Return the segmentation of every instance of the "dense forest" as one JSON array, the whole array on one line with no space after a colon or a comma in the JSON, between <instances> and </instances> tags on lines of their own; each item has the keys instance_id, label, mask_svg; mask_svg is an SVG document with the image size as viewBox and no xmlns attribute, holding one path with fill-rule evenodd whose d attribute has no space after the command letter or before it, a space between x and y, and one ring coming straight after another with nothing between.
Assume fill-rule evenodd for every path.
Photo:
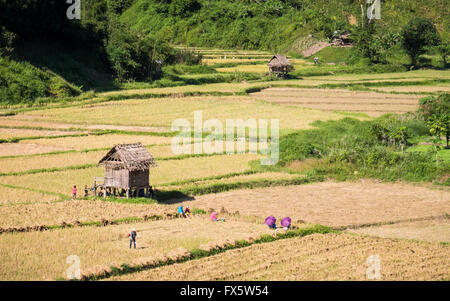
<instances>
[{"instance_id":1,"label":"dense forest","mask_svg":"<svg viewBox=\"0 0 450 301\"><path fill-rule=\"evenodd\" d=\"M40 98L76 96L87 90L102 87L113 87L117 82L132 81L152 81L160 79L163 75L161 67L175 64L194 65L202 59L192 52L179 50L173 45L180 45L225 48L254 49L288 53L295 55L312 43L307 37L314 34L314 41L329 40L335 35L344 32L351 32L356 46L347 60L347 64L367 63L383 64L390 63L387 53L403 48L411 57L412 66L417 64L418 57L426 48L415 49L417 43L429 46L442 47L437 50L448 55L449 11L446 0L387 0L382 2L382 18L369 24L365 20L366 1L358 0L215 0L81 0L81 20L69 20L66 15L69 4L61 0L0 0L0 103L30 102ZM411 52L401 38L406 35L405 28L416 16L421 16L425 22L408 25L429 30L426 41L413 40Z\"/></svg>"}]
</instances>

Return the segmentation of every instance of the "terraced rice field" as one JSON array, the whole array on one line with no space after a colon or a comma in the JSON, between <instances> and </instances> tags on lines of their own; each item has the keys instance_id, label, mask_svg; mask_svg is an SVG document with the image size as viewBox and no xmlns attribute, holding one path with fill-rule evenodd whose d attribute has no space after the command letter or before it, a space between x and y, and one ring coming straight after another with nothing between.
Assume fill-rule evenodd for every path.
<instances>
[{"instance_id":1,"label":"terraced rice field","mask_svg":"<svg viewBox=\"0 0 450 301\"><path fill-rule=\"evenodd\" d=\"M364 113L374 117L380 116L386 113L402 113L414 111L418 110L418 100L422 97L417 95L400 95L380 94L372 92L365 92L336 89L331 90L325 89L308 89L286 88L270 88L257 93L250 94L255 98L264 100L271 103L282 104L326 111L340 111Z\"/></svg>"},{"instance_id":2,"label":"terraced rice field","mask_svg":"<svg viewBox=\"0 0 450 301\"><path fill-rule=\"evenodd\" d=\"M368 258L373 255L378 255L381 260L380 268L381 280L435 280L450 279L450 263L447 259L450 252L450 247L437 244L419 243L344 234L314 234L309 236L255 245L245 248L233 250L214 256L117 277L110 280L130 281L149 281L153 280L164 281L172 280L195 281L220 281L225 280L242 281L257 280L261 281L340 280L367 280Z\"/></svg>"},{"instance_id":3,"label":"terraced rice field","mask_svg":"<svg viewBox=\"0 0 450 301\"><path fill-rule=\"evenodd\" d=\"M442 86L444 85L438 85L436 86L401 86L383 87L378 89L378 90L388 92L414 92L419 93L423 92L430 93L449 93L450 91L450 85Z\"/></svg>"},{"instance_id":4,"label":"terraced rice field","mask_svg":"<svg viewBox=\"0 0 450 301\"><path fill-rule=\"evenodd\" d=\"M238 221L212 224L208 219L198 218L158 221L128 225L122 225L103 227L83 227L49 231L8 234L0 234L0 245L9 247L1 249L0 258L1 265L0 274L1 279L18 280L54 280L58 278L66 277L65 271L69 266L66 262L66 258L71 255L80 256L82 273L89 268L96 269L107 269L112 265L119 266L123 263L131 263L142 258L160 258L180 248L190 250L205 244L226 239L241 239L269 232L266 226ZM129 239L127 235L132 227L137 229L137 249L128 249Z\"/></svg>"},{"instance_id":5,"label":"terraced rice field","mask_svg":"<svg viewBox=\"0 0 450 301\"><path fill-rule=\"evenodd\" d=\"M0 184L0 211L6 208L5 204L6 205L14 205L18 204L42 202L48 202L58 200L60 197L56 195L42 193L35 191L31 191L14 188L6 187ZM0 214L2 217L0 223L5 221L8 217L6 215Z\"/></svg>"},{"instance_id":6,"label":"terraced rice field","mask_svg":"<svg viewBox=\"0 0 450 301\"><path fill-rule=\"evenodd\" d=\"M366 280L367 258L372 255L380 255L382 280L450 280L449 248L450 232L450 194L448 189L400 183L380 183L369 180L339 183L329 181L304 185L233 190L227 192L155 202L121 203L126 200L69 200L72 186L76 184L82 197L84 185L92 186L94 177L102 177L105 170L96 164L114 144L142 142L156 159L159 167L150 169L150 184L159 191L169 194L175 191L187 193L210 187L241 187L251 183L299 178L320 160L312 159L291 164L286 172L256 172L249 163L263 157L256 154L215 155L201 157L176 155L171 148L172 137L148 132L169 132L174 119L185 118L193 124L194 111L202 111L203 119L218 119L225 125L226 119L279 119L281 135L297 129L311 128L311 122L318 120L336 120L350 115L364 120L386 113L402 113L416 110L419 97L448 90L449 71L427 70L385 74L310 76L300 79L267 81L260 75L267 72L266 62L273 54L264 52L197 48L205 57L204 63L210 65L233 63L237 66L216 68L220 72L241 72L258 73L259 80L149 89L150 83L141 83L144 88L96 93L91 99L66 105L52 104L38 109L28 108L13 116L0 117L0 139L48 136L40 139L24 139L17 143L0 143L0 229L15 229L13 233L0 233L0 280L52 280L66 276L67 256L76 255L81 258L82 273L89 271L100 272L125 263L132 266L173 257L172 253L200 248L205 245L275 233L262 223L266 216L273 215L279 220L290 215L295 226L308 226L315 222L344 230L338 234L315 234L300 238L292 238L226 251L222 254L111 278L106 280ZM170 219L142 222L143 217L172 215L181 202L192 209L199 208L207 212L212 208L240 214L226 215L227 222L211 223L204 214L190 219ZM21 227L98 222L102 220L121 220L119 225L69 227L37 232L19 232ZM134 226L138 232L138 249L129 251L127 234ZM310 63L300 59L291 59L296 68L315 68ZM121 134L94 135L93 130L121 130ZM349 89L332 89L324 84L348 85ZM82 134L87 136L55 138L49 136ZM186 78L202 78L210 75L188 74ZM264 87L269 89L247 95L245 91L256 91ZM226 146L238 143L228 141Z\"/></svg>"},{"instance_id":7,"label":"terraced rice field","mask_svg":"<svg viewBox=\"0 0 450 301\"><path fill-rule=\"evenodd\" d=\"M81 132L69 131L57 131L39 130L17 129L12 129L0 128L0 139L8 139L20 137L20 138L25 137L29 137L50 136L71 135L75 134L79 134Z\"/></svg>"},{"instance_id":8,"label":"terraced rice field","mask_svg":"<svg viewBox=\"0 0 450 301\"><path fill-rule=\"evenodd\" d=\"M171 98L144 100L128 100L124 102L114 102L92 108L76 107L53 109L24 113L28 115L37 115L39 120L74 123L84 122L88 124L107 124L162 127L170 127L173 121L182 117L190 121L193 126L194 111L202 111L203 120L212 119L219 119L225 126L227 118L247 120L251 118L256 119L280 119L280 128L288 128L297 129L308 128L310 123L315 120L339 119L341 116L332 112L326 112L301 108L289 108L282 106L260 102L248 97L228 96L230 97L201 97ZM118 139L112 140L106 135L95 137L87 137L85 141L75 142L81 149L81 145L90 145L90 148L106 146L99 141L109 141L109 145L120 142L125 143L135 138L118 135L110 136ZM147 144L168 142L166 137L149 137L141 136L142 143ZM60 139L51 139L52 141L44 145L56 145L55 141ZM60 145L65 146L63 142L72 140L66 139L61 141ZM67 147L75 148L69 141ZM142 112L153 112L150 114L142 114Z\"/></svg>"},{"instance_id":9,"label":"terraced rice field","mask_svg":"<svg viewBox=\"0 0 450 301\"><path fill-rule=\"evenodd\" d=\"M447 215L446 217L428 220L417 221L396 223L397 224L377 226L353 230L354 233L365 234L375 236L391 238L398 238L415 240L441 242L450 242L450 222Z\"/></svg>"},{"instance_id":10,"label":"terraced rice field","mask_svg":"<svg viewBox=\"0 0 450 301\"><path fill-rule=\"evenodd\" d=\"M181 189L186 187L190 187L202 185L219 184L227 183L246 182L261 180L272 180L291 179L300 177L300 175L292 174L281 172L264 172L262 173L258 173L247 175L240 175L224 178L219 179L203 180L191 181L188 183L183 183L183 185L171 185L163 186L164 190L176 190Z\"/></svg>"},{"instance_id":11,"label":"terraced rice field","mask_svg":"<svg viewBox=\"0 0 450 301\"><path fill-rule=\"evenodd\" d=\"M98 163L108 149L103 150L67 152L63 153L47 154L2 158L0 168L0 173L24 172L30 170L54 168L64 168L64 167ZM171 145L159 145L155 146L151 146L146 148L156 159L173 157L178 155L172 151Z\"/></svg>"},{"instance_id":12,"label":"terraced rice field","mask_svg":"<svg viewBox=\"0 0 450 301\"><path fill-rule=\"evenodd\" d=\"M95 135L75 137L53 138L45 138L34 140L25 140L18 142L21 144L28 144L53 147L64 150L84 150L88 146L89 149L104 148L112 147L116 144L121 144L141 142L143 145L166 144L170 144L172 138L168 137L132 135L109 134L107 135Z\"/></svg>"},{"instance_id":13,"label":"terraced rice field","mask_svg":"<svg viewBox=\"0 0 450 301\"><path fill-rule=\"evenodd\" d=\"M260 158L259 155L245 154L247 155L221 155L206 157L195 157L182 160L176 160L162 161L158 162L159 166L150 170L150 184L156 187L160 184L197 178L215 176L219 175L246 171L249 167L247 162ZM45 172L34 174L28 174L17 176L6 176L0 177L0 183L14 185L69 195L71 195L71 186L76 185L80 189L86 185L93 186L94 177L102 177L105 170L101 167L87 167L89 168L66 170L55 172Z\"/></svg>"},{"instance_id":14,"label":"terraced rice field","mask_svg":"<svg viewBox=\"0 0 450 301\"><path fill-rule=\"evenodd\" d=\"M187 202L192 206L203 208L219 208L224 207L231 211L238 210L241 214L265 217L272 215L280 219L287 215L296 220L301 220L331 226L345 226L397 221L434 216L441 216L450 212L450 195L448 190L434 190L423 187L405 184L398 184L378 183L371 181L361 181L353 183L349 182L338 183L330 182L318 183L296 186L261 188L249 190L236 190L213 195L197 196L194 201Z\"/></svg>"},{"instance_id":15,"label":"terraced rice field","mask_svg":"<svg viewBox=\"0 0 450 301\"><path fill-rule=\"evenodd\" d=\"M0 144L0 157L9 156L27 155L43 153L61 151L67 150L62 147L58 147L49 145L41 145L34 143L4 143Z\"/></svg>"},{"instance_id":16,"label":"terraced rice field","mask_svg":"<svg viewBox=\"0 0 450 301\"><path fill-rule=\"evenodd\" d=\"M60 202L49 202L52 200L42 201L40 203L10 206L0 206L0 228L19 227L24 227L38 225L58 225L64 222L72 225L75 221L82 222L88 222L106 220L113 220L122 218L141 217L145 215L152 216L157 215L162 216L168 213L175 213L175 207L171 206L154 204L126 204L109 202L101 200L91 201L93 200L71 200Z\"/></svg>"}]
</instances>

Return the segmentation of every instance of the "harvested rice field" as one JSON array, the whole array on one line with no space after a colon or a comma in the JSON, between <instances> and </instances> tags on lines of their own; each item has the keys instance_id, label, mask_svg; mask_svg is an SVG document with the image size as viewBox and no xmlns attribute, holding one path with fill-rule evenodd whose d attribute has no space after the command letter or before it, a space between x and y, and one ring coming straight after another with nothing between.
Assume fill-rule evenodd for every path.
<instances>
[{"instance_id":1,"label":"harvested rice field","mask_svg":"<svg viewBox=\"0 0 450 301\"><path fill-rule=\"evenodd\" d=\"M51 202L49 200L45 202L23 205L19 204L12 206L0 206L0 228L19 227L24 227L38 225L58 225L63 223L72 224L76 221L81 222L88 222L106 220L113 220L122 218L141 217L146 215L151 216L157 215L162 216L169 213L175 213L175 208L172 206L153 204L131 204L110 202L102 200L70 200L59 202Z\"/></svg>"},{"instance_id":2,"label":"harvested rice field","mask_svg":"<svg viewBox=\"0 0 450 301\"><path fill-rule=\"evenodd\" d=\"M87 151L89 150L62 152L64 153L44 154L37 154L26 156L0 158L0 173L11 173L24 172L32 170L55 168L62 168L72 166L78 166L88 164L97 164L101 158L105 155L106 148L105 150L99 150ZM154 157L156 159L167 158L177 156L172 150L171 145L157 145L155 146L145 147Z\"/></svg>"},{"instance_id":3,"label":"harvested rice field","mask_svg":"<svg viewBox=\"0 0 450 301\"><path fill-rule=\"evenodd\" d=\"M450 85L445 86L439 85L435 86L398 86L386 87L378 88L377 90L388 92L417 92L422 93L420 92L435 93L449 93L450 91Z\"/></svg>"},{"instance_id":4,"label":"harvested rice field","mask_svg":"<svg viewBox=\"0 0 450 301\"><path fill-rule=\"evenodd\" d=\"M116 225L105 227L82 227L48 231L7 234L0 235L0 245L9 247L3 248L0 254L0 278L11 280L53 280L66 277L65 271L69 267L65 260L68 256L76 254L80 259L82 273L89 269L108 269L111 265L118 266L124 263L130 264L142 258L161 258L180 248L190 250L200 247L200 245L227 239L245 239L251 236L256 236L269 232L265 225L237 221L211 224L210 220L199 217L194 217L189 219L163 220L129 225L129 224ZM127 235L133 226L137 231L137 249L128 249L129 239Z\"/></svg>"},{"instance_id":5,"label":"harvested rice field","mask_svg":"<svg viewBox=\"0 0 450 301\"><path fill-rule=\"evenodd\" d=\"M17 129L12 129L0 128L0 139L22 138L25 137L37 137L54 136L69 135L80 134L80 132L70 131L59 131L39 130Z\"/></svg>"},{"instance_id":6,"label":"harvested rice field","mask_svg":"<svg viewBox=\"0 0 450 301\"><path fill-rule=\"evenodd\" d=\"M371 227L352 230L352 232L374 236L393 238L400 238L413 240L441 242L450 242L450 223L448 216L440 218L408 222L403 222L390 225L375 226Z\"/></svg>"},{"instance_id":7,"label":"harvested rice field","mask_svg":"<svg viewBox=\"0 0 450 301\"><path fill-rule=\"evenodd\" d=\"M181 160L176 160L158 161L158 167L150 169L150 184L158 189L159 184L220 175L245 171L249 169L248 162L261 158L260 155L245 154L243 155L235 154L237 155L219 155L204 157L194 157ZM75 185L80 189L86 185L93 186L94 177L103 177L104 173L104 168L100 167L88 167L79 169L71 169L54 172L44 172L32 174L26 174L18 176L6 176L0 177L0 183L25 187L63 194L71 197L71 188ZM176 174L173 170L177 170Z\"/></svg>"},{"instance_id":8,"label":"harvested rice field","mask_svg":"<svg viewBox=\"0 0 450 301\"><path fill-rule=\"evenodd\" d=\"M400 95L382 94L371 92L352 91L337 89L308 89L286 88L271 88L250 95L255 98L267 101L267 102L327 111L340 111L364 113L374 117L380 116L386 113L402 113L416 111L418 108L418 101L421 96L417 95Z\"/></svg>"},{"instance_id":9,"label":"harvested rice field","mask_svg":"<svg viewBox=\"0 0 450 301\"><path fill-rule=\"evenodd\" d=\"M447 169L448 150L439 150L437 164L416 167L432 172L442 171L434 179L424 183L386 182L365 179L352 182L335 182L342 177L323 167L335 168L328 156L327 141L339 150L337 137L328 137L324 128L323 149L320 140L295 139L298 130L312 129L315 121L339 120L347 117L369 121L386 113L416 112L420 98L449 91L450 71L430 70L377 74L342 74L360 70L338 63L314 65L312 60L289 58L295 69L287 78L266 77L268 69L267 63L274 53L245 50L230 50L187 47L203 54L203 66L176 67L173 78L156 82L123 82L114 90L93 91L63 103L56 100L50 104L5 105L0 108L0 280L61 280L67 277L68 256L79 256L83 280L367 280L368 258L376 254L381 260L381 280L450 280L450 194ZM199 142L206 142L212 129L206 130L182 152L174 152L171 145L177 130L171 126L176 119L186 119L195 130L194 114L199 110L202 114L202 126L208 120L218 120L228 130L227 120L257 121L268 120L269 129L275 119L279 121L280 157L287 164L269 167L257 165L268 145L263 142L254 153L248 152L255 133L246 128L247 138L212 142L211 147L221 143L224 151L236 148L238 142L245 146L245 153L209 154L205 147L198 153ZM105 176L105 168L97 163L117 144L130 144L139 142L155 159L158 166L149 168L149 183L156 193L152 198L94 197L92 191L84 198L84 187L92 188L95 178ZM130 172L147 170L148 157L140 147L135 153L130 146L107 156L109 166L122 166ZM425 136L401 152L406 156L433 151L430 138ZM175 216L180 204L194 211L190 219ZM137 249L130 249L128 235L133 227L137 229ZM278 230L270 229L264 221L271 214L277 219ZM291 230L280 229L283 217L292 218ZM426 136L425 125L413 124L415 130ZM210 215L214 209L218 214L219 222L211 222ZM282 144L288 134L294 138L290 144ZM77 199L71 196L74 184L78 189ZM345 165L345 158L335 160ZM306 74L329 74L314 77Z\"/></svg>"},{"instance_id":10,"label":"harvested rice field","mask_svg":"<svg viewBox=\"0 0 450 301\"><path fill-rule=\"evenodd\" d=\"M143 145L170 144L172 138L168 137L154 136L130 135L110 134L105 135L94 135L74 137L54 138L45 138L34 140L24 140L19 142L19 144L27 144L38 145L46 147L52 147L64 150L78 150L102 148L106 148L111 147L116 144L121 144L141 142Z\"/></svg>"},{"instance_id":11,"label":"harvested rice field","mask_svg":"<svg viewBox=\"0 0 450 301\"><path fill-rule=\"evenodd\" d=\"M45 202L49 202L54 201L59 199L58 195L47 194L34 191L25 190L21 189L7 187L0 184L0 211L8 207L5 205L12 205L34 203ZM4 215L0 214L1 218L0 223L5 222L9 218L9 214ZM14 209L11 210L14 211Z\"/></svg>"},{"instance_id":12,"label":"harvested rice field","mask_svg":"<svg viewBox=\"0 0 450 301\"><path fill-rule=\"evenodd\" d=\"M292 174L280 172L265 172L263 173L258 173L246 175L239 175L225 178L209 180L203 180L191 181L187 183L183 183L183 185L169 185L161 187L165 190L175 190L190 187L202 185L221 184L225 183L248 182L262 180L273 180L292 179L301 177L301 175Z\"/></svg>"},{"instance_id":13,"label":"harvested rice field","mask_svg":"<svg viewBox=\"0 0 450 301\"><path fill-rule=\"evenodd\" d=\"M289 216L295 220L299 220L331 226L347 226L397 221L434 216L441 216L450 212L450 193L446 190L440 190L405 184L381 183L366 180L355 182L326 182L296 186L261 188L249 190L236 190L213 195L195 196L195 200L186 202L192 206L200 208L219 208L224 207L231 211L238 210L241 214L248 215L265 216L273 215L279 219L285 216Z\"/></svg>"},{"instance_id":14,"label":"harvested rice field","mask_svg":"<svg viewBox=\"0 0 450 301\"><path fill-rule=\"evenodd\" d=\"M296 238L255 245L245 248L228 251L222 254L178 264L158 268L122 276L110 278L111 280L130 281L128 280L189 281L248 281L252 280L265 281L277 281L360 280L367 280L367 271L369 267L368 258L373 255L378 255L380 259L380 280L437 280L450 279L450 263L448 259L450 252L450 247L431 243L419 243L344 234L314 234L301 238Z\"/></svg>"},{"instance_id":15,"label":"harvested rice field","mask_svg":"<svg viewBox=\"0 0 450 301\"><path fill-rule=\"evenodd\" d=\"M30 140L29 143L0 143L0 157L11 156L27 155L44 153L62 151L66 150L65 148L48 145L42 145L31 142L36 142L36 140Z\"/></svg>"},{"instance_id":16,"label":"harvested rice field","mask_svg":"<svg viewBox=\"0 0 450 301\"><path fill-rule=\"evenodd\" d=\"M320 120L339 119L341 115L330 112L300 108L294 108L273 104L261 102L247 96L235 96L211 97L206 96L202 97L167 98L144 100L131 100L107 103L92 107L75 107L28 112L24 114L35 115L38 119L59 122L83 122L87 124L108 124L142 126L170 127L173 121L182 117L188 120L193 126L194 111L202 111L202 120L213 119L218 119L225 125L227 119L238 119L247 120L251 118L256 119L280 119L280 128L299 129L308 128L311 121ZM110 145L114 143L108 135L87 137L83 144L92 143L92 148L105 146L100 141L110 140ZM165 141L171 138L139 136L142 143L147 144ZM61 141L60 146L65 141L73 141L69 139L48 139L45 145L56 145L56 141ZM123 143L131 142L132 138L121 135L113 135ZM72 147L75 142L81 148L77 139L73 144L67 143L67 147ZM150 114L142 114L142 112L153 112ZM45 140L38 143L43 144Z\"/></svg>"}]
</instances>

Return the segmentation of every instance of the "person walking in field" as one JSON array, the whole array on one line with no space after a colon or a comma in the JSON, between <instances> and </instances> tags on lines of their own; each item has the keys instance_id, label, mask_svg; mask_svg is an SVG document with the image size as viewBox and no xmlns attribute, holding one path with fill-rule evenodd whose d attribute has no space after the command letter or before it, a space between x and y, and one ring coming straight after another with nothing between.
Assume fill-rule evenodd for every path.
<instances>
[{"instance_id":1,"label":"person walking in field","mask_svg":"<svg viewBox=\"0 0 450 301\"><path fill-rule=\"evenodd\" d=\"M85 195L85 197L88 197L88 187L86 184L84 189Z\"/></svg>"},{"instance_id":2,"label":"person walking in field","mask_svg":"<svg viewBox=\"0 0 450 301\"><path fill-rule=\"evenodd\" d=\"M134 243L134 247L136 250L136 241L137 233L135 228L131 229L130 235L129 233L128 235L130 238L130 244L129 248L131 249L131 248Z\"/></svg>"},{"instance_id":3,"label":"person walking in field","mask_svg":"<svg viewBox=\"0 0 450 301\"><path fill-rule=\"evenodd\" d=\"M74 185L72 190L73 198L74 199L76 199L77 193L77 189L76 185Z\"/></svg>"}]
</instances>

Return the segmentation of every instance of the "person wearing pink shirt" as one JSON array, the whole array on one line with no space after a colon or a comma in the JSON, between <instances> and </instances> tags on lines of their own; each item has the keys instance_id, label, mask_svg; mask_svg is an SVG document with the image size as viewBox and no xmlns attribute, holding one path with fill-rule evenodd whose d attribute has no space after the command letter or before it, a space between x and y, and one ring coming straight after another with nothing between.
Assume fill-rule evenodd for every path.
<instances>
[{"instance_id":1,"label":"person wearing pink shirt","mask_svg":"<svg viewBox=\"0 0 450 301\"><path fill-rule=\"evenodd\" d=\"M210 217L211 221L216 222L217 220L217 215L215 211L212 212Z\"/></svg>"},{"instance_id":2,"label":"person wearing pink shirt","mask_svg":"<svg viewBox=\"0 0 450 301\"><path fill-rule=\"evenodd\" d=\"M74 200L75 198L76 200L77 190L76 185L74 185L72 191Z\"/></svg>"}]
</instances>

